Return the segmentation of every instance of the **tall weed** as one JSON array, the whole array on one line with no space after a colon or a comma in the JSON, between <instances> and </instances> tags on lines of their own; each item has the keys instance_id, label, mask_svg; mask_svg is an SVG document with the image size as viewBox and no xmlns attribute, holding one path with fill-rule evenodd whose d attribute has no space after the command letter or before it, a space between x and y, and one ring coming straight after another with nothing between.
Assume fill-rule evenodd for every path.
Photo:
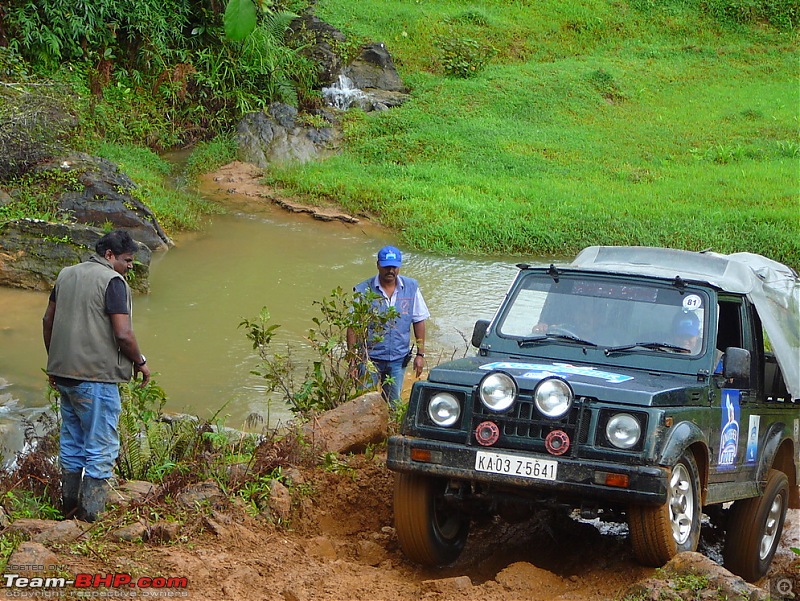
<instances>
[{"instance_id":1,"label":"tall weed","mask_svg":"<svg viewBox=\"0 0 800 601\"><path fill-rule=\"evenodd\" d=\"M363 352L366 339L378 340L398 312L393 308L381 313L376 303L378 296L370 291L364 295L353 295L337 288L327 297L315 303L321 315L312 319L313 326L309 328L306 340L311 347L314 357L311 362L300 365L295 362L290 344L285 351L277 349L276 332L280 326L270 322L270 315L265 307L256 319L243 319L240 324L259 355L261 363L253 373L265 378L267 393L278 392L293 413L306 417L313 413L332 409L354 398L363 391L370 380L370 373L361 374L361 380L356 374L357 366L364 361ZM354 344L351 348L347 343L348 330L353 338Z\"/></svg>"}]
</instances>

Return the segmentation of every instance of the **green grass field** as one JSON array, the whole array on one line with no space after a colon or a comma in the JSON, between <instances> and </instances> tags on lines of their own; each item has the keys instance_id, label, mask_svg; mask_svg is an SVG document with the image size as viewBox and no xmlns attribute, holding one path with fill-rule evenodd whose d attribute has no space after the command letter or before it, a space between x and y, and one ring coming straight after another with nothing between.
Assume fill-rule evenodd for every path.
<instances>
[{"instance_id":1,"label":"green grass field","mask_svg":"<svg viewBox=\"0 0 800 601\"><path fill-rule=\"evenodd\" d=\"M527 254L569 254L589 244L644 244L728 252L751 250L800 268L800 161L798 61L796 30L719 12L737 0L666 2L593 0L579 1L486 0L467 4L442 0L319 0L316 13L354 39L385 42L413 96L404 106L381 113L350 112L344 152L326 162L270 171L269 179L287 189L366 214L399 231L404 245L444 252ZM447 75L455 67L467 65L468 78ZM796 0L782 14L797 14Z\"/></svg>"}]
</instances>

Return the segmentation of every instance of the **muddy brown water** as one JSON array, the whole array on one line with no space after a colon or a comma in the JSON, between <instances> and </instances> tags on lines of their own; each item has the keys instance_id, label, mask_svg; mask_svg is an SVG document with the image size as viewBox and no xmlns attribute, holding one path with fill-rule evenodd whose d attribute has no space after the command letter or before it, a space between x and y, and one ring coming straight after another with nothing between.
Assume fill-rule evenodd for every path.
<instances>
[{"instance_id":1,"label":"muddy brown water","mask_svg":"<svg viewBox=\"0 0 800 601\"><path fill-rule=\"evenodd\" d=\"M375 273L375 252L385 243L397 243L386 232L361 224L327 223L285 212L271 205L252 205L215 218L203 231L178 238L176 248L155 256L151 268L151 294L134 299L134 323L137 337L157 380L169 396L165 409L209 418L219 411L228 426L241 427L252 412L273 424L292 416L284 403L265 394L263 380L251 374L259 360L239 325L243 318L254 318L265 305L280 328L278 339L293 346L300 361L310 357L303 338L319 310L312 305L338 287L346 289ZM475 319L492 317L514 276L519 258L475 258L437 255L407 251L402 273L418 279L432 315L428 323L428 365L465 354ZM20 437L18 418L47 406L44 368L46 359L41 333L41 320L48 294L0 288L0 433L7 449Z\"/></svg>"}]
</instances>

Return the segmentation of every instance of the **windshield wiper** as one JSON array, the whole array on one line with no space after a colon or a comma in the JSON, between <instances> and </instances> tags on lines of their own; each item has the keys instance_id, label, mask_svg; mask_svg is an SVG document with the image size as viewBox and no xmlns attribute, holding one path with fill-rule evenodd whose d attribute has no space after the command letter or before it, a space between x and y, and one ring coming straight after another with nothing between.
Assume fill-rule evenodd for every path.
<instances>
[{"instance_id":1,"label":"windshield wiper","mask_svg":"<svg viewBox=\"0 0 800 601\"><path fill-rule=\"evenodd\" d=\"M637 342L625 345L610 347L603 350L607 357L613 353L628 351L641 348L641 349L662 351L667 352L673 351L683 353L690 353L691 349L684 348L670 343L653 341L655 342Z\"/></svg>"},{"instance_id":2,"label":"windshield wiper","mask_svg":"<svg viewBox=\"0 0 800 601\"><path fill-rule=\"evenodd\" d=\"M597 344L572 335L549 333L544 335L523 338L518 340L518 344L520 348L530 347L540 342L553 339L572 342L586 346L597 347Z\"/></svg>"}]
</instances>

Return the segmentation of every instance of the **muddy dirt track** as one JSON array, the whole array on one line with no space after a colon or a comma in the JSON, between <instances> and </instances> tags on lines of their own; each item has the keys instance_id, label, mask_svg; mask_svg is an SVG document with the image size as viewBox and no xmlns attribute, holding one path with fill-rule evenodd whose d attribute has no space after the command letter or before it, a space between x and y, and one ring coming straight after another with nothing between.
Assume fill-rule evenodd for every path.
<instances>
[{"instance_id":1,"label":"muddy dirt track","mask_svg":"<svg viewBox=\"0 0 800 601\"><path fill-rule=\"evenodd\" d=\"M94 552L80 558L64 553L58 557L75 572L101 573L122 572L138 576L187 577L187 598L207 600L282 600L287 601L354 600L396 601L410 599L504 601L572 600L577 601L622 600L631 584L654 575L656 570L637 565L632 559L623 526L598 528L591 524L541 513L515 525L491 521L473 528L465 552L455 565L442 569L423 569L408 562L399 550L392 526L393 474L385 468L382 457L354 456L348 460L352 471L341 473L312 470L303 472L305 494L296 500L290 522L280 527L248 515L240 505L219 506L192 527L184 526L177 543L106 543ZM797 574L800 563L788 546L798 546L798 510L790 510L782 543L769 576ZM713 541L708 553L714 555Z\"/></svg>"}]
</instances>

